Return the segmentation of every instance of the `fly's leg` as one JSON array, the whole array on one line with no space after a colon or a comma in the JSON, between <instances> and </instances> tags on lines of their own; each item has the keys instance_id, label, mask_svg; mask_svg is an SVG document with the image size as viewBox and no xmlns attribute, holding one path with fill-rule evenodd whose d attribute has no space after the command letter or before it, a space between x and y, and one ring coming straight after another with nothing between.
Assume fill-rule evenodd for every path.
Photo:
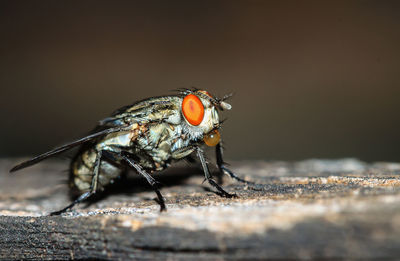
<instances>
[{"instance_id":1,"label":"fly's leg","mask_svg":"<svg viewBox=\"0 0 400 261\"><path fill-rule=\"evenodd\" d=\"M131 158L126 155L122 154L121 156L124 161L129 164L129 166L134 168L138 173L144 177L151 186L156 194L157 194L158 202L160 206L160 212L165 211L166 209L164 198L158 188L159 187L159 183L138 164L134 162Z\"/></svg>"},{"instance_id":2,"label":"fly's leg","mask_svg":"<svg viewBox=\"0 0 400 261\"><path fill-rule=\"evenodd\" d=\"M121 160L127 163L130 167L134 168L137 172L145 178L155 192L157 196L159 205L160 205L160 212L165 211L166 209L164 198L158 188L159 187L159 183L138 164L134 162L134 160L125 153L123 152L124 151L120 152L107 151L104 153L106 157L114 161Z\"/></svg>"},{"instance_id":3,"label":"fly's leg","mask_svg":"<svg viewBox=\"0 0 400 261\"><path fill-rule=\"evenodd\" d=\"M227 174L232 178L240 182L250 185L256 185L256 183L250 182L243 179L237 176L231 170L227 168L225 164L227 164L223 161L223 157L222 155L223 153L221 143L218 143L216 146L216 157L217 165L221 173L223 173Z\"/></svg>"},{"instance_id":4,"label":"fly's leg","mask_svg":"<svg viewBox=\"0 0 400 261\"><path fill-rule=\"evenodd\" d=\"M221 172L219 172L216 178L217 179L217 183L221 185L222 183L223 185L223 173ZM194 164L196 163L196 160L190 155L186 157L185 156L185 160L187 160L187 162Z\"/></svg>"},{"instance_id":5,"label":"fly's leg","mask_svg":"<svg viewBox=\"0 0 400 261\"><path fill-rule=\"evenodd\" d=\"M66 207L58 211L51 212L50 215L50 216L54 216L59 215L65 212L73 207L77 204L81 203L82 202L88 198L92 195L91 191L87 191L89 192L86 192L80 196L69 205Z\"/></svg>"},{"instance_id":6,"label":"fly's leg","mask_svg":"<svg viewBox=\"0 0 400 261\"><path fill-rule=\"evenodd\" d=\"M74 207L75 205L80 203L84 201L94 194L96 193L98 185L98 180L100 169L101 159L103 155L104 150L102 150L97 153L94 170L94 173L89 191L86 192L81 195L69 205L66 207L58 211L51 212L49 216L59 215Z\"/></svg>"},{"instance_id":7,"label":"fly's leg","mask_svg":"<svg viewBox=\"0 0 400 261\"><path fill-rule=\"evenodd\" d=\"M235 194L231 194L227 192L213 180L208 167L207 163L205 159L204 154L201 148L197 147L197 154L199 158L204 172L205 178L211 186L212 186L217 189L221 196L229 198L233 197L237 197L237 195Z\"/></svg>"}]
</instances>

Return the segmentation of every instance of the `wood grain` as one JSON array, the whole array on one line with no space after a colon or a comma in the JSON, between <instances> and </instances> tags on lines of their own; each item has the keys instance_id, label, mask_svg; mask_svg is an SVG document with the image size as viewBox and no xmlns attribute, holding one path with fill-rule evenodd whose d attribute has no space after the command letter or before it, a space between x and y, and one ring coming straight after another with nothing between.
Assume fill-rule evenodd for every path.
<instances>
[{"instance_id":1,"label":"wood grain","mask_svg":"<svg viewBox=\"0 0 400 261\"><path fill-rule=\"evenodd\" d=\"M256 182L261 185L249 186L232 181L224 176L224 187L230 192L236 192L239 197L232 199L222 198L212 192L207 184L202 184L203 178L200 169L181 165L154 176L164 185L162 191L167 203L167 212L160 213L154 194L147 184L134 173L130 173L129 178L115 184L88 206L84 204L61 216L51 217L46 214L59 209L69 203L68 189L65 183L68 175L64 170L69 164L65 161L49 161L11 175L7 171L21 159L2 159L0 165L0 259L124 259L193 260L226 259L230 260L295 258L300 259L395 259L400 256L400 163L377 163L369 164L352 159L334 160L310 160L298 162L277 162L249 161L235 162L230 166L240 176Z\"/></svg>"}]
</instances>

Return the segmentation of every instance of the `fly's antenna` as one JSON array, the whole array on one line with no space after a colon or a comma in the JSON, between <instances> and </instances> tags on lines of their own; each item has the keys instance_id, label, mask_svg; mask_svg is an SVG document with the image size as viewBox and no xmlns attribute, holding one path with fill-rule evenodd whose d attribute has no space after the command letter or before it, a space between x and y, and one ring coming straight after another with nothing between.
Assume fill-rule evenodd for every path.
<instances>
[{"instance_id":1,"label":"fly's antenna","mask_svg":"<svg viewBox=\"0 0 400 261\"><path fill-rule=\"evenodd\" d=\"M218 107L222 110L228 110L232 109L232 107L229 103L225 102L227 100L231 98L234 94L235 93L231 93L226 95L222 98L220 99L217 99L218 103Z\"/></svg>"},{"instance_id":2,"label":"fly's antenna","mask_svg":"<svg viewBox=\"0 0 400 261\"><path fill-rule=\"evenodd\" d=\"M226 95L224 95L224 97L220 100L223 101L228 100L229 99L235 95L234 93L230 93Z\"/></svg>"}]
</instances>

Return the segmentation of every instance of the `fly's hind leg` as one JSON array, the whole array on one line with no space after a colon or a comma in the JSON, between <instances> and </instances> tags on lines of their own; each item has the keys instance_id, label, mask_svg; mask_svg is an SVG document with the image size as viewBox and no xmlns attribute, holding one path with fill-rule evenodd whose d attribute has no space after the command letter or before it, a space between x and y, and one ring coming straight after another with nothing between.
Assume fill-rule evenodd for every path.
<instances>
[{"instance_id":1,"label":"fly's hind leg","mask_svg":"<svg viewBox=\"0 0 400 261\"><path fill-rule=\"evenodd\" d=\"M94 174L92 178L91 185L89 191L86 192L79 196L79 197L66 207L58 211L51 212L50 214L51 216L58 215L59 215L74 207L75 205L80 203L84 201L97 192L98 183L100 168L101 160L103 156L104 150L102 150L97 152L97 153L94 170L93 172Z\"/></svg>"}]
</instances>

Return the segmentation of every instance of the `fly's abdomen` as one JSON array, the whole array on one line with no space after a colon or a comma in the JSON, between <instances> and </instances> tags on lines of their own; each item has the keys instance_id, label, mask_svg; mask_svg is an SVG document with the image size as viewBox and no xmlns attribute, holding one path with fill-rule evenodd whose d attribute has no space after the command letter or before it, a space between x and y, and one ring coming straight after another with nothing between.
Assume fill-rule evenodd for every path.
<instances>
[{"instance_id":1,"label":"fly's abdomen","mask_svg":"<svg viewBox=\"0 0 400 261\"><path fill-rule=\"evenodd\" d=\"M81 193L89 191L91 187L94 174L94 167L96 162L96 158L98 154L95 149L92 148L82 151L76 156L71 165L70 181L69 182L72 189L76 192ZM103 190L104 187L112 183L117 178L121 175L122 169L116 165L111 164L105 160L101 161L97 186L97 190Z\"/></svg>"}]
</instances>

